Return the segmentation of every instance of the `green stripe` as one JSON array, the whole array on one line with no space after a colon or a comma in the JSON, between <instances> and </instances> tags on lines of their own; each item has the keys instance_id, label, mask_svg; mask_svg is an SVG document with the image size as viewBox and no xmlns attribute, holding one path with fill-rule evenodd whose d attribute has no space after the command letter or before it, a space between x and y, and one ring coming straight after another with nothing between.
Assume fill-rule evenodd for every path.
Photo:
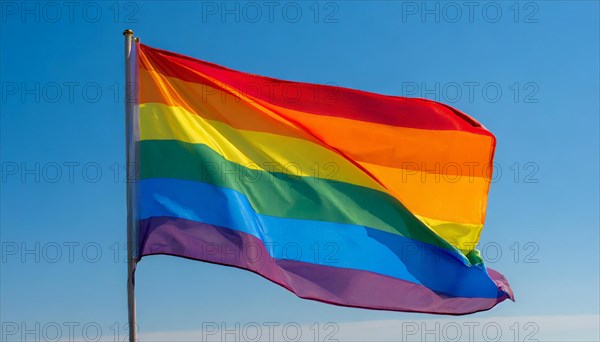
<instances>
[{"instance_id":1,"label":"green stripe","mask_svg":"<svg viewBox=\"0 0 600 342\"><path fill-rule=\"evenodd\" d=\"M246 195L254 209L259 213L272 216L360 225L400 235L451 250L462 256L459 251L432 231L413 215L395 198L385 193L372 189L342 182L312 177L301 177L282 173L251 169L227 160L204 144L194 144L173 140L143 140L141 144L141 178L170 178L197 181L235 190ZM472 258L471 263L479 263L478 258Z\"/></svg>"}]
</instances>

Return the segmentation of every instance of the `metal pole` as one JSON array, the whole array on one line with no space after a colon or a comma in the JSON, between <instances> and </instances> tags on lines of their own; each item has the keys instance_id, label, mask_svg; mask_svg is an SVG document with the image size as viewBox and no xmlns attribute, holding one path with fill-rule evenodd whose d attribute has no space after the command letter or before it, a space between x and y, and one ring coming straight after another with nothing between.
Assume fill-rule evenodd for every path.
<instances>
[{"instance_id":1,"label":"metal pole","mask_svg":"<svg viewBox=\"0 0 600 342\"><path fill-rule=\"evenodd\" d=\"M136 168L135 163L136 158L135 154L134 123L134 116L135 108L134 95L136 91L133 74L133 62L132 53L133 31L128 29L123 32L124 37L125 57L125 104L126 138L126 152L127 174L126 190L127 210L127 270L128 274L127 279L128 315L129 342L137 342L136 305L135 301L134 280L134 274L136 266L136 256L134 250L134 244L136 243L134 239L135 229L137 224L135 214L135 202L134 185L135 179L130 179L132 175L131 170Z\"/></svg>"}]
</instances>

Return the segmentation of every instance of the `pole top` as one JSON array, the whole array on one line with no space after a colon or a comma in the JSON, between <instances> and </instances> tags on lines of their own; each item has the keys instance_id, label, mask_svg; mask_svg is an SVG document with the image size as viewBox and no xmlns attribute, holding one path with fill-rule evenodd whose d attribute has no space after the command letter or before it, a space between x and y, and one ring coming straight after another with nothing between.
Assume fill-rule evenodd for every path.
<instances>
[{"instance_id":1,"label":"pole top","mask_svg":"<svg viewBox=\"0 0 600 342\"><path fill-rule=\"evenodd\" d=\"M123 31L123 35L125 36L129 35L133 35L134 34L133 30L129 29L127 29Z\"/></svg>"}]
</instances>

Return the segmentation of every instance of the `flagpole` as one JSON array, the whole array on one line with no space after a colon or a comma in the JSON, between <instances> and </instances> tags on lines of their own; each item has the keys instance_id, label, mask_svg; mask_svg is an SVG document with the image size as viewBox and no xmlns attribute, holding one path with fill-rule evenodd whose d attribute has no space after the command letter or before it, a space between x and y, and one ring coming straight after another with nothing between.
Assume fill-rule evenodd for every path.
<instances>
[{"instance_id":1,"label":"flagpole","mask_svg":"<svg viewBox=\"0 0 600 342\"><path fill-rule=\"evenodd\" d=\"M127 220L127 273L128 322L129 342L137 342L136 305L135 301L134 274L137 265L134 249L135 242L134 237L136 224L135 209L134 205L135 201L134 186L135 179L132 179L132 168L136 169L135 160L136 162L134 132L135 128L134 121L135 104L134 100L134 96L137 92L133 75L133 62L132 53L133 31L128 29L123 32L124 37L125 65L125 110L126 132L126 166L127 178L126 182ZM137 176L136 172L133 178Z\"/></svg>"}]
</instances>

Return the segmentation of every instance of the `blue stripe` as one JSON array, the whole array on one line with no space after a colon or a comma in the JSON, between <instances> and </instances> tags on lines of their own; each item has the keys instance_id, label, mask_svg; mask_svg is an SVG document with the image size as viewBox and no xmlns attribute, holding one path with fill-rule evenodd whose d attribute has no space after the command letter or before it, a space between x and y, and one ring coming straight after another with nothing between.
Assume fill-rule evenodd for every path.
<instances>
[{"instance_id":1,"label":"blue stripe","mask_svg":"<svg viewBox=\"0 0 600 342\"><path fill-rule=\"evenodd\" d=\"M369 271L401 279L425 286L435 291L461 297L498 298L500 293L482 265L467 267L447 251L438 247L379 230L357 225L276 217L259 214L253 209L246 196L234 190L199 182L161 178L157 179L145 179L140 182L140 219L164 216L180 218L225 227L250 234L262 240L273 258L299 261L329 266Z\"/></svg>"}]
</instances>

